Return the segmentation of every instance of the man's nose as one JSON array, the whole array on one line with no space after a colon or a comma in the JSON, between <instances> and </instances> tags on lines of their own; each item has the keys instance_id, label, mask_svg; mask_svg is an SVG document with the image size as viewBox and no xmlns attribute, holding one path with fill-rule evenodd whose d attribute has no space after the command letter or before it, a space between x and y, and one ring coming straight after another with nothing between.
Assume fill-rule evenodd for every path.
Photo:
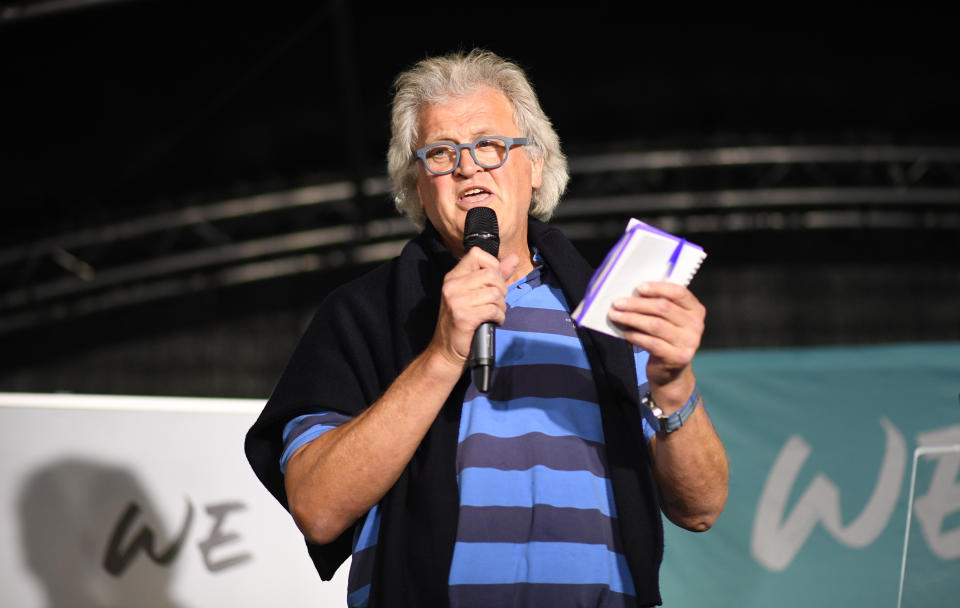
<instances>
[{"instance_id":1,"label":"man's nose","mask_svg":"<svg viewBox=\"0 0 960 608\"><path fill-rule=\"evenodd\" d=\"M460 161L455 171L460 174L464 175L465 177L469 177L483 169L474 160L472 155L469 149L465 148L461 150Z\"/></svg>"}]
</instances>

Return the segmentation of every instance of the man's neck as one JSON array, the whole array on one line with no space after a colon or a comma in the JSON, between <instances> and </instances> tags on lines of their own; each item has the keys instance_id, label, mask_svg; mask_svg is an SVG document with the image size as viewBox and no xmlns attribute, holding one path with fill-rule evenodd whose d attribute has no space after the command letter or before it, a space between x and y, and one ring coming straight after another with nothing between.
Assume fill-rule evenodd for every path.
<instances>
[{"instance_id":1,"label":"man's neck","mask_svg":"<svg viewBox=\"0 0 960 608\"><path fill-rule=\"evenodd\" d=\"M528 246L523 250L516 252L520 259L518 266L505 282L509 285L528 275L535 267L536 265L533 259L533 252ZM505 259L502 254L499 259Z\"/></svg>"}]
</instances>

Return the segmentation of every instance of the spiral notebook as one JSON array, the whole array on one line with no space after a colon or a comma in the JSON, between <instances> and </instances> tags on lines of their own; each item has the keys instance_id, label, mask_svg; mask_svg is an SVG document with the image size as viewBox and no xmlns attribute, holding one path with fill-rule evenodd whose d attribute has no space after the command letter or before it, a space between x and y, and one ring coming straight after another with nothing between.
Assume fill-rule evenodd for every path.
<instances>
[{"instance_id":1,"label":"spiral notebook","mask_svg":"<svg viewBox=\"0 0 960 608\"><path fill-rule=\"evenodd\" d=\"M631 219L623 235L609 252L601 265L593 275L584 298L572 313L572 317L578 325L618 337L623 337L622 331L607 318L614 299L635 295L635 286L644 281L666 281L687 286L706 257L704 250L699 246L684 239L665 232L636 219Z\"/></svg>"}]
</instances>

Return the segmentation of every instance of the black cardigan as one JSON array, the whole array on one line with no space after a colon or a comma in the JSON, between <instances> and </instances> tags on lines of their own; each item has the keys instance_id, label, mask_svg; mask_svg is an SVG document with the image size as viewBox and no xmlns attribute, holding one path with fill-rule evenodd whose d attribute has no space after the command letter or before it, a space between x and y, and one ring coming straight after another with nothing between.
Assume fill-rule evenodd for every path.
<instances>
[{"instance_id":1,"label":"black cardigan","mask_svg":"<svg viewBox=\"0 0 960 608\"><path fill-rule=\"evenodd\" d=\"M280 467L282 427L295 416L326 408L354 416L378 399L398 375L427 346L436 325L443 276L458 262L443 244L437 231L430 226L406 245L400 256L333 292L320 307L298 345L263 412L248 433L245 445L247 457L258 477L284 507L288 507ZM459 504L455 465L460 413L470 374L464 373L405 470L381 502L381 523L370 598L370 608L384 606L448 606L448 578L456 535ZM598 392L610 474L626 556L637 593L637 606L661 604L658 581L663 548L662 518L640 422L636 376L631 346L625 341L582 328L577 330L591 366ZM593 269L557 229L531 218L528 236L559 281L568 303L581 301ZM321 546L308 543L309 552L322 579L329 580L351 551L353 526L332 543Z\"/></svg>"}]
</instances>

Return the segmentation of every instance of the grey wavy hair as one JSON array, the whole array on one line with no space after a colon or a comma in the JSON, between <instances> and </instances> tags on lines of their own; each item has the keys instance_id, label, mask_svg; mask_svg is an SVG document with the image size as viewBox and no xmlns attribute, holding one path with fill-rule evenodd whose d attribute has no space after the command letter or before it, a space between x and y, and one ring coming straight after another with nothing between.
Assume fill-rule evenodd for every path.
<instances>
[{"instance_id":1,"label":"grey wavy hair","mask_svg":"<svg viewBox=\"0 0 960 608\"><path fill-rule=\"evenodd\" d=\"M529 214L545 222L551 217L569 180L566 157L561 150L559 138L541 107L524 71L514 63L486 50L476 49L466 53L461 52L425 59L399 75L394 82L395 93L392 109L391 138L388 153L388 172L393 184L393 193L396 207L422 229L426 220L416 188L417 167L415 149L418 138L418 119L422 106L429 104L443 104L466 96L483 87L490 87L502 93L512 103L514 110L514 123L528 140L525 150L532 160L543 159L542 184L533 193Z\"/></svg>"}]
</instances>

